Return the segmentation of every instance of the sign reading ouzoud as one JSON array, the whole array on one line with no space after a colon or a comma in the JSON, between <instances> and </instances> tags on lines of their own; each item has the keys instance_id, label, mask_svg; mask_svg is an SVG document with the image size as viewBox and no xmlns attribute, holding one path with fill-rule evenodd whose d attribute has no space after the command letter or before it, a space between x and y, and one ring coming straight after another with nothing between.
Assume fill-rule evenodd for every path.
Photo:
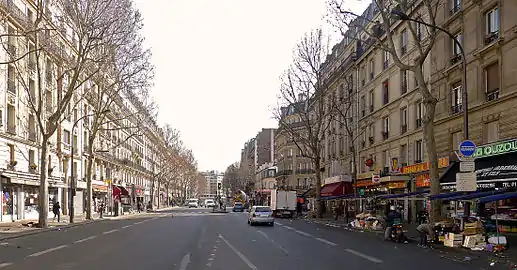
<instances>
[{"instance_id":1,"label":"sign reading ouzoud","mask_svg":"<svg viewBox=\"0 0 517 270\"><path fill-rule=\"evenodd\" d=\"M517 139L514 139L506 141L493 143L485 145L479 146L477 148L475 153L472 157L478 158L509 153L513 152L517 152Z\"/></svg>"}]
</instances>

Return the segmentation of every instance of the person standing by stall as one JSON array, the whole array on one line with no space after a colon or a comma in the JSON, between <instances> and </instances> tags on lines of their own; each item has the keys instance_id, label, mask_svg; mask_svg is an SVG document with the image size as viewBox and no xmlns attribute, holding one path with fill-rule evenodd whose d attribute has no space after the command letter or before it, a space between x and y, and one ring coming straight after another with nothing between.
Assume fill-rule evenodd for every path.
<instances>
[{"instance_id":1,"label":"person standing by stall","mask_svg":"<svg viewBox=\"0 0 517 270\"><path fill-rule=\"evenodd\" d=\"M431 240L435 239L434 238L435 234L433 226L429 223L421 223L416 229L420 236L420 244L417 246L425 248L430 247L431 247L428 243L428 235Z\"/></svg>"}]
</instances>

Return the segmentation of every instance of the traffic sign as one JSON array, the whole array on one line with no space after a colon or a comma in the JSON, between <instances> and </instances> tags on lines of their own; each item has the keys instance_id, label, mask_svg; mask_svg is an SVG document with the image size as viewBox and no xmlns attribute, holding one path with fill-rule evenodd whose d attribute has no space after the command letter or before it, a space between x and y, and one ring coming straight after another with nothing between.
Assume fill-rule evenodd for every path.
<instances>
[{"instance_id":1,"label":"traffic sign","mask_svg":"<svg viewBox=\"0 0 517 270\"><path fill-rule=\"evenodd\" d=\"M477 189L477 180L476 173L474 172L467 172L463 173L457 173L456 176L456 190L459 191L476 191Z\"/></svg>"},{"instance_id":2,"label":"traffic sign","mask_svg":"<svg viewBox=\"0 0 517 270\"><path fill-rule=\"evenodd\" d=\"M475 171L475 162L473 161L461 161L460 164L460 172L471 172Z\"/></svg>"},{"instance_id":3,"label":"traffic sign","mask_svg":"<svg viewBox=\"0 0 517 270\"><path fill-rule=\"evenodd\" d=\"M476 146L474 142L469 140L464 140L466 141L462 141L459 146L459 150L462 155L468 157L472 156L475 152L476 150Z\"/></svg>"},{"instance_id":4,"label":"traffic sign","mask_svg":"<svg viewBox=\"0 0 517 270\"><path fill-rule=\"evenodd\" d=\"M372 175L372 182L375 183L380 183L380 176L378 175Z\"/></svg>"}]
</instances>

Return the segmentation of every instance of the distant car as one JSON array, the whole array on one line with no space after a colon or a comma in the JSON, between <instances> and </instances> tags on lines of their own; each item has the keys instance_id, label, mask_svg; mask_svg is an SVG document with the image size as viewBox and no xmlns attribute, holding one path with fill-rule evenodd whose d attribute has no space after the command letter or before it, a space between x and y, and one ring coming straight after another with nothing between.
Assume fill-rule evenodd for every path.
<instances>
[{"instance_id":1,"label":"distant car","mask_svg":"<svg viewBox=\"0 0 517 270\"><path fill-rule=\"evenodd\" d=\"M248 224L252 225L259 224L266 224L270 226L274 226L274 220L273 213L272 209L268 206L253 206L250 211L248 220Z\"/></svg>"},{"instance_id":2,"label":"distant car","mask_svg":"<svg viewBox=\"0 0 517 270\"><path fill-rule=\"evenodd\" d=\"M235 202L233 208L233 212L244 212L244 206L242 202Z\"/></svg>"},{"instance_id":3,"label":"distant car","mask_svg":"<svg viewBox=\"0 0 517 270\"><path fill-rule=\"evenodd\" d=\"M195 208L199 207L198 199L193 198L188 200L188 204L189 208Z\"/></svg>"},{"instance_id":4,"label":"distant car","mask_svg":"<svg viewBox=\"0 0 517 270\"><path fill-rule=\"evenodd\" d=\"M212 208L216 206L215 202L213 201L215 200L210 199L206 199L204 203L206 208Z\"/></svg>"}]
</instances>

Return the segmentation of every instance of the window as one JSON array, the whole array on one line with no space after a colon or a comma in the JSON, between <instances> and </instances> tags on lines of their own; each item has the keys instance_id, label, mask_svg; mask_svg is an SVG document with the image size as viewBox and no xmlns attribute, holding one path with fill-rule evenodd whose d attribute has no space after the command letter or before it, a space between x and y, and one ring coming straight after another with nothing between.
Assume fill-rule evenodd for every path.
<instances>
[{"instance_id":1,"label":"window","mask_svg":"<svg viewBox=\"0 0 517 270\"><path fill-rule=\"evenodd\" d=\"M451 0L451 15L454 14L460 10L461 10L461 0Z\"/></svg>"},{"instance_id":2,"label":"window","mask_svg":"<svg viewBox=\"0 0 517 270\"><path fill-rule=\"evenodd\" d=\"M45 94L45 100L47 112L52 112L53 101L52 96L52 92L49 90L47 90Z\"/></svg>"},{"instance_id":3,"label":"window","mask_svg":"<svg viewBox=\"0 0 517 270\"><path fill-rule=\"evenodd\" d=\"M383 154L384 167L388 167L389 169L390 165L390 160L389 153L386 149L385 151L384 149Z\"/></svg>"},{"instance_id":4,"label":"window","mask_svg":"<svg viewBox=\"0 0 517 270\"><path fill-rule=\"evenodd\" d=\"M367 79L366 70L365 66L363 66L360 68L361 84L363 86L365 85L366 77Z\"/></svg>"},{"instance_id":5,"label":"window","mask_svg":"<svg viewBox=\"0 0 517 270\"><path fill-rule=\"evenodd\" d=\"M369 138L370 144L371 146L374 142L375 136L374 131L375 133L375 129L373 125L374 124L370 124L368 127Z\"/></svg>"},{"instance_id":6,"label":"window","mask_svg":"<svg viewBox=\"0 0 517 270\"><path fill-rule=\"evenodd\" d=\"M415 163L419 163L422 162L423 158L423 145L422 140L417 140L415 143L415 156L414 161Z\"/></svg>"},{"instance_id":7,"label":"window","mask_svg":"<svg viewBox=\"0 0 517 270\"><path fill-rule=\"evenodd\" d=\"M374 59L371 59L369 62L369 70L370 80L373 80L375 71L375 64Z\"/></svg>"},{"instance_id":8,"label":"window","mask_svg":"<svg viewBox=\"0 0 517 270\"><path fill-rule=\"evenodd\" d=\"M288 149L288 154L287 155L288 157L292 157L293 155L293 149Z\"/></svg>"},{"instance_id":9,"label":"window","mask_svg":"<svg viewBox=\"0 0 517 270\"><path fill-rule=\"evenodd\" d=\"M360 100L361 116L362 117L364 117L366 114L366 98L365 96L361 96Z\"/></svg>"},{"instance_id":10,"label":"window","mask_svg":"<svg viewBox=\"0 0 517 270\"><path fill-rule=\"evenodd\" d=\"M406 70L402 70L400 71L401 83L401 95L407 93L408 85L408 71Z\"/></svg>"},{"instance_id":11,"label":"window","mask_svg":"<svg viewBox=\"0 0 517 270\"><path fill-rule=\"evenodd\" d=\"M7 90L10 92L15 94L16 92L16 74L15 67L12 65L8 65L8 77Z\"/></svg>"},{"instance_id":12,"label":"window","mask_svg":"<svg viewBox=\"0 0 517 270\"><path fill-rule=\"evenodd\" d=\"M399 162L403 167L407 162L407 145L405 144L403 145L401 145L400 149Z\"/></svg>"},{"instance_id":13,"label":"window","mask_svg":"<svg viewBox=\"0 0 517 270\"><path fill-rule=\"evenodd\" d=\"M493 121L486 124L486 129L487 133L486 139L486 143L490 143L495 142L499 140L499 125L498 121Z\"/></svg>"},{"instance_id":14,"label":"window","mask_svg":"<svg viewBox=\"0 0 517 270\"><path fill-rule=\"evenodd\" d=\"M406 29L402 30L400 38L401 53L402 55L406 53L407 51L408 37L408 33Z\"/></svg>"},{"instance_id":15,"label":"window","mask_svg":"<svg viewBox=\"0 0 517 270\"><path fill-rule=\"evenodd\" d=\"M500 82L499 71L499 67L498 62L495 63L490 65L485 68L485 72L486 88L487 101L490 101L498 99L499 93L499 86Z\"/></svg>"},{"instance_id":16,"label":"window","mask_svg":"<svg viewBox=\"0 0 517 270\"><path fill-rule=\"evenodd\" d=\"M383 105L385 105L389 103L389 80L387 80L383 82L383 87L382 85L383 93Z\"/></svg>"},{"instance_id":17,"label":"window","mask_svg":"<svg viewBox=\"0 0 517 270\"><path fill-rule=\"evenodd\" d=\"M67 145L71 144L70 143L70 132L68 130L64 130L63 133L63 143Z\"/></svg>"},{"instance_id":18,"label":"window","mask_svg":"<svg viewBox=\"0 0 517 270\"><path fill-rule=\"evenodd\" d=\"M375 101L374 91L370 91L369 96L370 94L370 112L373 112L374 111L374 107Z\"/></svg>"},{"instance_id":19,"label":"window","mask_svg":"<svg viewBox=\"0 0 517 270\"><path fill-rule=\"evenodd\" d=\"M420 23L414 22L414 27L416 30L417 37L417 41L421 41L422 39L424 27L424 25ZM422 21L422 18L417 16L416 21Z\"/></svg>"},{"instance_id":20,"label":"window","mask_svg":"<svg viewBox=\"0 0 517 270\"><path fill-rule=\"evenodd\" d=\"M485 13L486 27L486 31L485 44L489 44L495 40L499 37L499 18L498 7L496 7L492 9Z\"/></svg>"},{"instance_id":21,"label":"window","mask_svg":"<svg viewBox=\"0 0 517 270\"><path fill-rule=\"evenodd\" d=\"M74 151L73 149L73 154L77 154L78 152L78 148L77 150L78 144L78 139L77 135L73 135L73 145Z\"/></svg>"},{"instance_id":22,"label":"window","mask_svg":"<svg viewBox=\"0 0 517 270\"><path fill-rule=\"evenodd\" d=\"M7 131L12 134L16 134L16 116L15 107L12 105L8 104L7 107Z\"/></svg>"},{"instance_id":23,"label":"window","mask_svg":"<svg viewBox=\"0 0 517 270\"><path fill-rule=\"evenodd\" d=\"M416 128L418 128L422 126L423 112L423 104L422 102L418 102L417 104L416 102Z\"/></svg>"},{"instance_id":24,"label":"window","mask_svg":"<svg viewBox=\"0 0 517 270\"><path fill-rule=\"evenodd\" d=\"M29 140L34 141L36 140L36 123L34 115L30 114L29 117Z\"/></svg>"},{"instance_id":25,"label":"window","mask_svg":"<svg viewBox=\"0 0 517 270\"><path fill-rule=\"evenodd\" d=\"M460 58L461 56L461 50L459 45L457 44L458 43L462 45L463 43L463 37L461 32L460 32L456 34L455 33L454 38L451 42L452 42L452 51L453 57L459 56ZM455 42L457 41L457 43Z\"/></svg>"},{"instance_id":26,"label":"window","mask_svg":"<svg viewBox=\"0 0 517 270\"><path fill-rule=\"evenodd\" d=\"M9 158L10 158L9 160L12 164L15 160L15 146L12 144L8 144L9 150Z\"/></svg>"},{"instance_id":27,"label":"window","mask_svg":"<svg viewBox=\"0 0 517 270\"><path fill-rule=\"evenodd\" d=\"M30 167L34 164L35 166L35 154L34 150L29 150L29 167Z\"/></svg>"},{"instance_id":28,"label":"window","mask_svg":"<svg viewBox=\"0 0 517 270\"><path fill-rule=\"evenodd\" d=\"M391 54L387 51L384 51L383 54L384 58L383 56L383 68L386 69L389 67L390 55Z\"/></svg>"},{"instance_id":29,"label":"window","mask_svg":"<svg viewBox=\"0 0 517 270\"><path fill-rule=\"evenodd\" d=\"M463 139L463 135L461 131L459 131L451 134L452 138L452 148L454 151L458 151L459 150L459 146Z\"/></svg>"},{"instance_id":30,"label":"window","mask_svg":"<svg viewBox=\"0 0 517 270\"><path fill-rule=\"evenodd\" d=\"M389 116L384 118L383 119L383 137L384 139L388 139L389 137Z\"/></svg>"},{"instance_id":31,"label":"window","mask_svg":"<svg viewBox=\"0 0 517 270\"><path fill-rule=\"evenodd\" d=\"M405 134L403 133L407 132L407 107L405 107L400 110L400 114L401 120L400 118L401 126L401 134Z\"/></svg>"},{"instance_id":32,"label":"window","mask_svg":"<svg viewBox=\"0 0 517 270\"><path fill-rule=\"evenodd\" d=\"M451 90L452 98L452 114L454 114L462 111L462 87L461 82L457 82L452 85L452 92Z\"/></svg>"}]
</instances>

